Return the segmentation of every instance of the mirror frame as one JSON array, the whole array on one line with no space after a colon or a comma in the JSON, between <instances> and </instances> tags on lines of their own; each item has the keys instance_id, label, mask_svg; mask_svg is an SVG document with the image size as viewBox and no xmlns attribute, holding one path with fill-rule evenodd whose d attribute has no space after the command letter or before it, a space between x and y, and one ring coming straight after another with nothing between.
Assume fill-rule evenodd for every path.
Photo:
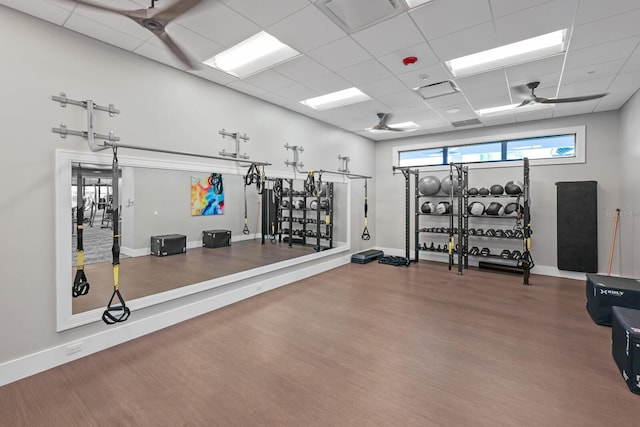
<instances>
[{"instance_id":1,"label":"mirror frame","mask_svg":"<svg viewBox=\"0 0 640 427\"><path fill-rule=\"evenodd\" d=\"M56 315L58 332L100 321L104 308L95 309L76 314L72 314L72 231L70 190L72 186L72 163L112 164L111 150L106 150L102 153L85 152L57 149L55 156L55 242L56 254L55 258L56 274ZM326 181L347 184L346 211L346 242L338 242L341 246L244 271L128 301L127 305L134 311L166 302L189 295L235 283L264 274L349 251L351 246L351 182L347 179L334 179L327 177ZM223 174L245 175L247 167L231 162L227 165L199 162L194 161L184 162L166 159L130 156L118 153L119 166L171 170L201 173L211 173L212 168ZM275 173L268 173L268 177L301 179L299 174L273 171Z\"/></svg>"}]
</instances>

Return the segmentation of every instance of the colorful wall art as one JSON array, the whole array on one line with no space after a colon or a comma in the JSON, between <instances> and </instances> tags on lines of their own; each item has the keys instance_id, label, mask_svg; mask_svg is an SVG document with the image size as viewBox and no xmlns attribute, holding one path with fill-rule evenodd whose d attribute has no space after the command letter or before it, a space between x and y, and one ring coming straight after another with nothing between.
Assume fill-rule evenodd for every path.
<instances>
[{"instance_id":1,"label":"colorful wall art","mask_svg":"<svg viewBox=\"0 0 640 427\"><path fill-rule=\"evenodd\" d=\"M224 198L223 179L221 174L213 173L207 177L201 177L191 176L191 216L214 215L220 215L224 213Z\"/></svg>"}]
</instances>

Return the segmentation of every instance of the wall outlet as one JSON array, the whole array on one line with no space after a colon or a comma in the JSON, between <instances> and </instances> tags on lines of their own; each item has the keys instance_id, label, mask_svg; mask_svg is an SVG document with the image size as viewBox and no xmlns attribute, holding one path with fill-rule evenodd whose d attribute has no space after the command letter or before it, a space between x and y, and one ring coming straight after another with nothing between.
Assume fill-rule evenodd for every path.
<instances>
[{"instance_id":1,"label":"wall outlet","mask_svg":"<svg viewBox=\"0 0 640 427\"><path fill-rule=\"evenodd\" d=\"M79 352L82 351L82 342L78 343L75 343L70 345L66 347L66 355L71 355Z\"/></svg>"}]
</instances>

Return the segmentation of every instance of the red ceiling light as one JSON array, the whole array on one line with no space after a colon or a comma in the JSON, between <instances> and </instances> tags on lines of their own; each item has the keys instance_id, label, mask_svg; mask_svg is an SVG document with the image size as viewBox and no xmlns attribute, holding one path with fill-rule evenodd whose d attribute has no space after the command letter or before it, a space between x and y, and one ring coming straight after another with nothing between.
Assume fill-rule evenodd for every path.
<instances>
[{"instance_id":1,"label":"red ceiling light","mask_svg":"<svg viewBox=\"0 0 640 427\"><path fill-rule=\"evenodd\" d=\"M418 59L417 57L413 56L407 56L409 57L405 57L402 61L405 66L410 66L416 63Z\"/></svg>"}]
</instances>

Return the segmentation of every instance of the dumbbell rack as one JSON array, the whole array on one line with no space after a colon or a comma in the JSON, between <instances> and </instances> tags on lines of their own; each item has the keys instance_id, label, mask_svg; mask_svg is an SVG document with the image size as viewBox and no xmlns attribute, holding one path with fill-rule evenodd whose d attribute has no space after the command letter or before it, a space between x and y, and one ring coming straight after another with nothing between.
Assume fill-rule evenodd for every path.
<instances>
[{"instance_id":1,"label":"dumbbell rack","mask_svg":"<svg viewBox=\"0 0 640 427\"><path fill-rule=\"evenodd\" d=\"M304 246L315 243L314 248L317 252L333 248L334 186L332 182L326 183L327 192L325 196L315 196L303 190L294 190L294 179L286 179L287 186L283 188L283 192L278 209L278 216L280 236L281 241L283 234L290 248L295 242ZM316 200L317 208L313 209L308 207L311 200ZM302 201L302 206L294 208L294 199ZM321 200L327 200L329 205L325 208L321 208Z\"/></svg>"}]
</instances>

